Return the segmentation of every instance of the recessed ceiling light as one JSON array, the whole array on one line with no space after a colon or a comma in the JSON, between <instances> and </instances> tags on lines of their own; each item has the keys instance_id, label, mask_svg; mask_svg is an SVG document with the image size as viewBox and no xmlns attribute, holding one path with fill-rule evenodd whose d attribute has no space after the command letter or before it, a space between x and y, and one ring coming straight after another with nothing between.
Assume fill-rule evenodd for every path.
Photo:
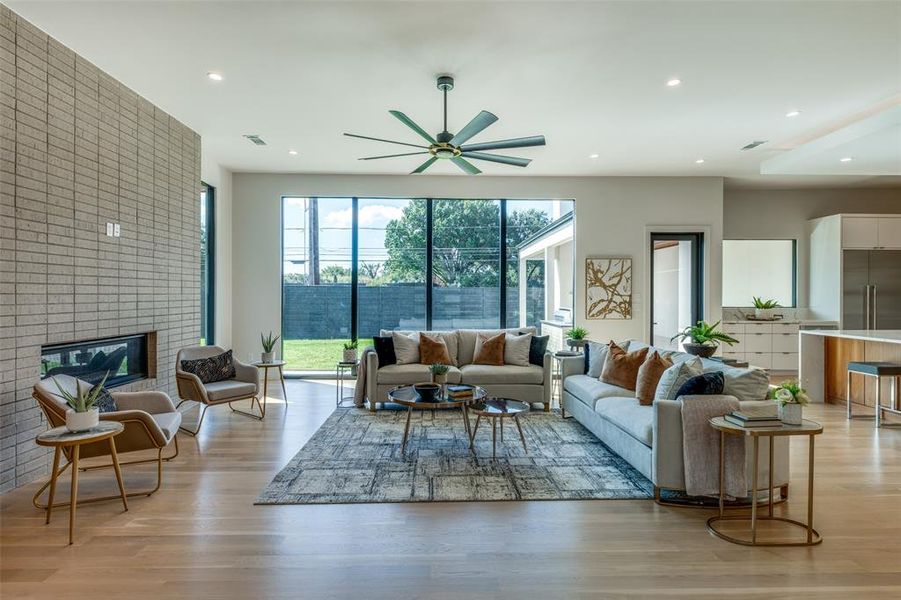
<instances>
[{"instance_id":1,"label":"recessed ceiling light","mask_svg":"<svg viewBox=\"0 0 901 600\"><path fill-rule=\"evenodd\" d=\"M700 158L695 161L696 164L703 164L705 161L705 159L701 158Z\"/></svg>"},{"instance_id":2,"label":"recessed ceiling light","mask_svg":"<svg viewBox=\"0 0 901 600\"><path fill-rule=\"evenodd\" d=\"M795 117L800 115L802 111L797 110L794 110L787 112L785 116L789 118Z\"/></svg>"},{"instance_id":3,"label":"recessed ceiling light","mask_svg":"<svg viewBox=\"0 0 901 600\"><path fill-rule=\"evenodd\" d=\"M599 154L595 153L594 154L590 154L588 157L591 159L595 159L599 158Z\"/></svg>"},{"instance_id":4,"label":"recessed ceiling light","mask_svg":"<svg viewBox=\"0 0 901 600\"><path fill-rule=\"evenodd\" d=\"M667 81L666 84L669 87L674 87L678 86L682 83L682 79L674 78Z\"/></svg>"},{"instance_id":5,"label":"recessed ceiling light","mask_svg":"<svg viewBox=\"0 0 901 600\"><path fill-rule=\"evenodd\" d=\"M288 154L293 156L298 154L298 151L294 150L290 150L289 149Z\"/></svg>"},{"instance_id":6,"label":"recessed ceiling light","mask_svg":"<svg viewBox=\"0 0 901 600\"><path fill-rule=\"evenodd\" d=\"M851 157L842 157L841 159L840 157L840 162L846 163L849 162L850 162L854 159Z\"/></svg>"},{"instance_id":7,"label":"recessed ceiling light","mask_svg":"<svg viewBox=\"0 0 901 600\"><path fill-rule=\"evenodd\" d=\"M215 72L208 72L207 75L208 78L213 81L222 81L224 78L222 74Z\"/></svg>"}]
</instances>

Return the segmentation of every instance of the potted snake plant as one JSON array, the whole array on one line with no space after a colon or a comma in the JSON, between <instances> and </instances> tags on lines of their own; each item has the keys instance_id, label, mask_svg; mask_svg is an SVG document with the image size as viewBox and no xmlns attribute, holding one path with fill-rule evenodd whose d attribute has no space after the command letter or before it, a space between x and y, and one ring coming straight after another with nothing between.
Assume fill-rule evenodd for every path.
<instances>
[{"instance_id":1,"label":"potted snake plant","mask_svg":"<svg viewBox=\"0 0 901 600\"><path fill-rule=\"evenodd\" d=\"M274 347L280 336L279 335L275 335L270 331L267 337L261 333L261 343L262 347L261 360L262 363L272 363L274 359Z\"/></svg>"},{"instance_id":2,"label":"potted snake plant","mask_svg":"<svg viewBox=\"0 0 901 600\"><path fill-rule=\"evenodd\" d=\"M780 307L780 305L776 300L772 299L764 300L760 297L752 297L753 303L755 310L755 318L758 320L775 320L775 308Z\"/></svg>"},{"instance_id":3,"label":"potted snake plant","mask_svg":"<svg viewBox=\"0 0 901 600\"><path fill-rule=\"evenodd\" d=\"M71 432L75 433L87 431L97 426L99 422L99 409L95 405L102 391L109 374L108 371L101 381L87 392L76 382L76 394L63 389L56 378L52 377L61 397L65 400L69 408L66 411L66 428Z\"/></svg>"},{"instance_id":4,"label":"potted snake plant","mask_svg":"<svg viewBox=\"0 0 901 600\"><path fill-rule=\"evenodd\" d=\"M344 343L343 346L343 362L348 363L353 363L357 361L358 340L351 340Z\"/></svg>"},{"instance_id":5,"label":"potted snake plant","mask_svg":"<svg viewBox=\"0 0 901 600\"><path fill-rule=\"evenodd\" d=\"M670 341L678 341L690 340L690 342L683 342L683 347L687 353L704 358L708 358L714 354L720 343L731 345L738 343L736 339L717 329L720 323L719 321L712 325L700 319L695 325L686 327L683 331L672 337Z\"/></svg>"}]
</instances>

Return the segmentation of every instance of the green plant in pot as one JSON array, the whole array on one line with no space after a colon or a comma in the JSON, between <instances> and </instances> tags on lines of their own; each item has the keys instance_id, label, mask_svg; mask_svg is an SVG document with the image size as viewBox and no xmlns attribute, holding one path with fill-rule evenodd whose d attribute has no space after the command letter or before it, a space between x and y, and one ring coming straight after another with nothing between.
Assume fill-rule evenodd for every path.
<instances>
[{"instance_id":1,"label":"green plant in pot","mask_svg":"<svg viewBox=\"0 0 901 600\"><path fill-rule=\"evenodd\" d=\"M447 381L447 375L450 367L447 365L437 363L430 365L429 369L431 376L432 382L437 384L444 385Z\"/></svg>"},{"instance_id":2,"label":"green plant in pot","mask_svg":"<svg viewBox=\"0 0 901 600\"><path fill-rule=\"evenodd\" d=\"M99 422L99 410L95 405L102 391L109 374L108 371L101 381L88 391L84 390L82 385L76 383L76 394L63 389L56 378L52 377L61 397L65 400L69 408L66 411L66 428L73 433L87 431L97 426Z\"/></svg>"},{"instance_id":3,"label":"green plant in pot","mask_svg":"<svg viewBox=\"0 0 901 600\"><path fill-rule=\"evenodd\" d=\"M775 308L780 307L780 305L776 300L772 299L763 300L761 297L752 297L753 303L755 310L755 318L761 320L773 320L775 317Z\"/></svg>"},{"instance_id":4,"label":"green plant in pot","mask_svg":"<svg viewBox=\"0 0 901 600\"><path fill-rule=\"evenodd\" d=\"M357 361L358 340L351 340L344 343L343 346L343 361L347 363L352 363Z\"/></svg>"},{"instance_id":5,"label":"green plant in pot","mask_svg":"<svg viewBox=\"0 0 901 600\"><path fill-rule=\"evenodd\" d=\"M683 347L687 353L705 358L708 358L714 354L719 344L724 343L731 346L739 341L716 328L720 325L720 320L712 325L700 319L695 325L686 327L683 331L672 337L671 341L683 341ZM684 340L691 340L685 343Z\"/></svg>"},{"instance_id":6,"label":"green plant in pot","mask_svg":"<svg viewBox=\"0 0 901 600\"><path fill-rule=\"evenodd\" d=\"M806 391L800 385L798 380L792 379L783 382L777 386L770 388L769 393L769 397L777 403L779 408L779 418L783 423L793 425L801 425L803 417L803 407L809 403L809 397Z\"/></svg>"},{"instance_id":7,"label":"green plant in pot","mask_svg":"<svg viewBox=\"0 0 901 600\"><path fill-rule=\"evenodd\" d=\"M574 327L565 332L567 346L572 350L583 348L587 342L588 333L587 329L580 327Z\"/></svg>"},{"instance_id":8,"label":"green plant in pot","mask_svg":"<svg viewBox=\"0 0 901 600\"><path fill-rule=\"evenodd\" d=\"M280 336L279 335L275 335L270 331L267 337L261 333L261 341L262 347L261 362L266 363L271 363L274 359L274 348Z\"/></svg>"}]
</instances>

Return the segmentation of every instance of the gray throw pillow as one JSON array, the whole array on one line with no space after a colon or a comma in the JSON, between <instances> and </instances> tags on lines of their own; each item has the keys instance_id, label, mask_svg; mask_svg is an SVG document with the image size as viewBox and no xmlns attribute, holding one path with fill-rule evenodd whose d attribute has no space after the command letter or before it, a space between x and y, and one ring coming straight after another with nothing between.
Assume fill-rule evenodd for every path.
<instances>
[{"instance_id":1,"label":"gray throw pillow","mask_svg":"<svg viewBox=\"0 0 901 600\"><path fill-rule=\"evenodd\" d=\"M704 373L722 372L724 376L724 394L734 396L740 401L757 401L766 399L769 391L769 379L765 371L760 369L727 367L721 364L705 366Z\"/></svg>"},{"instance_id":2,"label":"gray throw pillow","mask_svg":"<svg viewBox=\"0 0 901 600\"><path fill-rule=\"evenodd\" d=\"M676 364L666 369L660 379L655 393L654 400L673 400L677 399L680 388L691 378L702 374L702 362L697 359Z\"/></svg>"}]
</instances>

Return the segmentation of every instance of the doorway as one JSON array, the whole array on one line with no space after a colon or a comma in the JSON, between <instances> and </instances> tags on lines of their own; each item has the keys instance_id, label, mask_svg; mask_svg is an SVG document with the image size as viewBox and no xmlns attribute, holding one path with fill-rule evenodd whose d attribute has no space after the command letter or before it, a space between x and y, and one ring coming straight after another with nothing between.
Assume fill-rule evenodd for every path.
<instances>
[{"instance_id":1,"label":"doorway","mask_svg":"<svg viewBox=\"0 0 901 600\"><path fill-rule=\"evenodd\" d=\"M703 248L704 234L699 232L685 233L651 233L650 272L651 311L650 316L650 342L657 348L681 350L681 342L671 340L677 333L701 319L703 312Z\"/></svg>"}]
</instances>

